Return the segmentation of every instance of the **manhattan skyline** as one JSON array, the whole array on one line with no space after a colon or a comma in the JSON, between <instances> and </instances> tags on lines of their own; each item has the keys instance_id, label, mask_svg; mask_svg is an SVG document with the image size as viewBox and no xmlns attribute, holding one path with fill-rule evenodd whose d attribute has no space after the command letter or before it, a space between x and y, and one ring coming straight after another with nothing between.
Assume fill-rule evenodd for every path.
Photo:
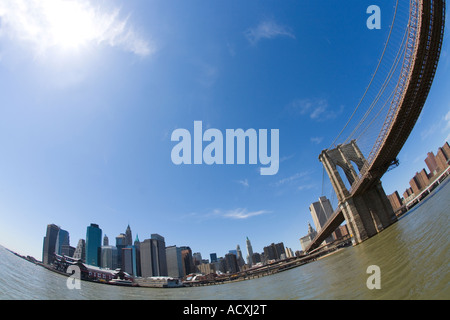
<instances>
[{"instance_id":1,"label":"manhattan skyline","mask_svg":"<svg viewBox=\"0 0 450 320\"><path fill-rule=\"evenodd\" d=\"M395 1L350 1L337 6L331 2L253 1L183 2L143 1L66 2L3 1L0 5L0 142L3 151L0 160L0 244L18 252L39 258L42 254L42 238L49 222L69 231L72 246L85 237L86 226L95 222L112 238L122 233L128 224L142 240L155 233L165 236L166 245L188 246L205 257L214 252L221 256L240 245L243 249L248 236L256 253L268 244L282 242L294 251L301 249L299 239L308 233L308 222L313 222L308 207L323 195L333 201L329 182L322 195L323 168L317 157L323 149L328 148L353 111L376 68L392 17ZM171 151L175 144L170 138L174 129L185 128L193 132L194 121L202 121L205 129L279 129L279 170L275 176L260 176L260 165L178 166L171 161ZM410 177L421 168L427 152L435 150L450 138L449 26L446 26L441 58L430 94L419 119L398 157L401 165L381 178L386 194L407 189ZM368 30L366 8L374 4L381 7L381 30Z\"/></svg>"}]
</instances>

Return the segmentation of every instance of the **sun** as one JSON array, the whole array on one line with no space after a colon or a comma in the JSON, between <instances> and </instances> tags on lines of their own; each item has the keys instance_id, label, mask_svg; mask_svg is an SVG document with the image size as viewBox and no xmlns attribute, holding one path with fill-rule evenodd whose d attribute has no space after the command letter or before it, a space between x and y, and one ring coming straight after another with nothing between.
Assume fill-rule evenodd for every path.
<instances>
[{"instance_id":1,"label":"sun","mask_svg":"<svg viewBox=\"0 0 450 320\"><path fill-rule=\"evenodd\" d=\"M46 30L47 30L51 45L70 50L78 49L97 38L98 34L97 32L96 15L93 8L86 6L83 2L71 1L49 1L45 3L43 12Z\"/></svg>"}]
</instances>

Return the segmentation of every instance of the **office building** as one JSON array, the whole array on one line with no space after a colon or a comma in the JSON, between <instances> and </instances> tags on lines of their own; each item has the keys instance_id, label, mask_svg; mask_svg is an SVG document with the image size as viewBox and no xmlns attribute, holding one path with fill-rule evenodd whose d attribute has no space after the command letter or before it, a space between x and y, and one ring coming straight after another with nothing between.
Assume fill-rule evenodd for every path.
<instances>
[{"instance_id":1,"label":"office building","mask_svg":"<svg viewBox=\"0 0 450 320\"><path fill-rule=\"evenodd\" d=\"M306 251L306 249L315 237L317 234L317 233L312 227L308 221L308 234L300 239L301 246L303 251Z\"/></svg>"},{"instance_id":2,"label":"office building","mask_svg":"<svg viewBox=\"0 0 450 320\"><path fill-rule=\"evenodd\" d=\"M101 260L100 267L107 269L114 270L118 267L117 262L118 251L116 247L112 246L102 246L101 249Z\"/></svg>"},{"instance_id":3,"label":"office building","mask_svg":"<svg viewBox=\"0 0 450 320\"><path fill-rule=\"evenodd\" d=\"M55 252L59 255L65 254L66 255L68 254L67 250L63 253L63 246L68 246L70 245L69 232L65 230L61 229L59 229L56 241L55 250Z\"/></svg>"},{"instance_id":4,"label":"office building","mask_svg":"<svg viewBox=\"0 0 450 320\"><path fill-rule=\"evenodd\" d=\"M91 225L87 227L86 240L86 264L94 266L100 266L99 258L102 238L102 231L97 224L91 223Z\"/></svg>"},{"instance_id":5,"label":"office building","mask_svg":"<svg viewBox=\"0 0 450 320\"><path fill-rule=\"evenodd\" d=\"M163 276L167 276L167 264L166 257L165 242L164 237L157 234L152 234L150 239L147 239L140 243L140 249L141 267L142 277Z\"/></svg>"},{"instance_id":6,"label":"office building","mask_svg":"<svg viewBox=\"0 0 450 320\"><path fill-rule=\"evenodd\" d=\"M86 244L84 239L80 239L78 242L78 243L73 256L74 259L79 259L83 261L81 262L85 262L85 254Z\"/></svg>"},{"instance_id":7,"label":"office building","mask_svg":"<svg viewBox=\"0 0 450 320\"><path fill-rule=\"evenodd\" d=\"M217 258L217 254L215 253L211 253L210 255L210 259L211 263L214 263L218 261Z\"/></svg>"},{"instance_id":8,"label":"office building","mask_svg":"<svg viewBox=\"0 0 450 320\"><path fill-rule=\"evenodd\" d=\"M58 235L60 228L54 224L49 224L48 226L47 224L46 236L44 237L43 244L43 253L42 262L45 264L50 264L53 262L55 251L56 253L56 246Z\"/></svg>"},{"instance_id":9,"label":"office building","mask_svg":"<svg viewBox=\"0 0 450 320\"><path fill-rule=\"evenodd\" d=\"M255 262L251 259L253 259L253 251L252 246L250 241L247 236L246 238L247 256L247 262L249 266L252 266Z\"/></svg>"},{"instance_id":10,"label":"office building","mask_svg":"<svg viewBox=\"0 0 450 320\"><path fill-rule=\"evenodd\" d=\"M166 247L166 254L167 266L168 276L175 278L181 278L184 276L183 267L181 248L174 246L168 246L170 247Z\"/></svg>"}]
</instances>

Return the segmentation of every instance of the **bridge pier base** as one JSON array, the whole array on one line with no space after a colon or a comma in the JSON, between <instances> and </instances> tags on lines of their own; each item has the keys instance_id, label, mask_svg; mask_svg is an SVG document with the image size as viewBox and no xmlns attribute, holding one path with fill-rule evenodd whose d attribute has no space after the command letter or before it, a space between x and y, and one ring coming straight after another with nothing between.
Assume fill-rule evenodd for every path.
<instances>
[{"instance_id":1,"label":"bridge pier base","mask_svg":"<svg viewBox=\"0 0 450 320\"><path fill-rule=\"evenodd\" d=\"M373 187L369 189L363 194L349 197L340 204L344 217L347 222L347 226L353 238L353 243L358 244L382 231L396 221L397 219L386 195L379 180Z\"/></svg>"}]
</instances>

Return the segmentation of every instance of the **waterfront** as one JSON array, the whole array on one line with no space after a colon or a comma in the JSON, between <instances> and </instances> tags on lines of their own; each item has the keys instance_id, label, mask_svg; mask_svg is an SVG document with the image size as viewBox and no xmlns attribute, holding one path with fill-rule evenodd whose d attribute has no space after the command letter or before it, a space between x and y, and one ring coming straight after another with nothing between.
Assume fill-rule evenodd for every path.
<instances>
[{"instance_id":1,"label":"waterfront","mask_svg":"<svg viewBox=\"0 0 450 320\"><path fill-rule=\"evenodd\" d=\"M20 258L0 246L0 299L173 299L182 300L186 299L199 300L205 299L256 300L333 299L450 299L450 294L448 266L450 245L447 231L449 224L448 212L450 207L450 184L447 180L444 184L432 192L421 205L411 210L392 226L372 238L357 246L343 249L336 253L314 262L283 272L265 277L217 286L193 287L170 289L120 287L103 285L82 281L80 290L67 288L66 283L67 277L54 273ZM371 265L380 266L381 276L381 289L368 290L366 283L369 276L366 269Z\"/></svg>"}]
</instances>

